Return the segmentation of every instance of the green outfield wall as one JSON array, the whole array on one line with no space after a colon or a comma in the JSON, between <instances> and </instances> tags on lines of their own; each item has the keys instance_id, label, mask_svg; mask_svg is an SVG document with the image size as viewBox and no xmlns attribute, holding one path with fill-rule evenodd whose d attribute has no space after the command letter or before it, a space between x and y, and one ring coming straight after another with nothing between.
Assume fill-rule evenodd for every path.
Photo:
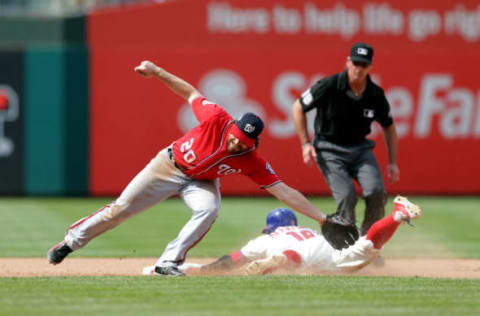
<instances>
[{"instance_id":1,"label":"green outfield wall","mask_svg":"<svg viewBox=\"0 0 480 316\"><path fill-rule=\"evenodd\" d=\"M0 92L3 85L17 91L18 101L16 105L18 114L16 121L3 119L3 137L16 148L8 155L0 156L0 171L8 165L7 172L0 174L0 194L57 195L81 195L87 193L88 173L88 53L85 43L85 17L73 18L14 18L0 20L0 57L11 62L1 62L1 73L8 74L0 77Z\"/></svg>"}]
</instances>

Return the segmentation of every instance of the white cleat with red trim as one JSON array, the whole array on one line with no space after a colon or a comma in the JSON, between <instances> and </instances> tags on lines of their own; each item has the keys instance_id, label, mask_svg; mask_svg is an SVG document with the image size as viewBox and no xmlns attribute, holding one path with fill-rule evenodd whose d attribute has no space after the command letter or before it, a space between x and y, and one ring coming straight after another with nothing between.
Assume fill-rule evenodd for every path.
<instances>
[{"instance_id":1,"label":"white cleat with red trim","mask_svg":"<svg viewBox=\"0 0 480 316\"><path fill-rule=\"evenodd\" d=\"M401 196L397 196L394 200L394 219L397 221L402 221L407 223L413 226L410 222L411 219L415 219L420 218L422 214L421 210L419 206L410 202L407 198Z\"/></svg>"}]
</instances>

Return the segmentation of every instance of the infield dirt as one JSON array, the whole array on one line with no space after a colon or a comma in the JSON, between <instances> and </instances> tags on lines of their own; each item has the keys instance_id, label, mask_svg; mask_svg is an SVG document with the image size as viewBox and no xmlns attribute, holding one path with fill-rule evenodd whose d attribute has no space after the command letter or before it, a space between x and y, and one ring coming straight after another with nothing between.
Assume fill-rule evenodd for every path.
<instances>
[{"instance_id":1,"label":"infield dirt","mask_svg":"<svg viewBox=\"0 0 480 316\"><path fill-rule=\"evenodd\" d=\"M153 258L69 258L57 266L49 265L46 258L0 258L0 277L27 277L50 276L133 276L142 275L143 267L153 265L157 259ZM454 278L471 279L480 279L480 260L452 259L386 259L383 266L370 265L358 271L349 273L321 273L309 271L278 271L274 274L329 274L375 276L412 277ZM240 269L227 273L208 273L208 275L243 275L244 271ZM192 258L187 262L206 263L214 261L214 258ZM187 275L203 276L207 274L192 269Z\"/></svg>"}]
</instances>

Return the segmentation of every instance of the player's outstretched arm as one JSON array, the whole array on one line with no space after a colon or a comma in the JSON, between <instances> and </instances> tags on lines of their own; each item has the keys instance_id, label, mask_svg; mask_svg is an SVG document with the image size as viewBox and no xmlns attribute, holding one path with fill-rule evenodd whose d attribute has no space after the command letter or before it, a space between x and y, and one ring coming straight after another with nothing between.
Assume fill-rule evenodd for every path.
<instances>
[{"instance_id":1,"label":"player's outstretched arm","mask_svg":"<svg viewBox=\"0 0 480 316\"><path fill-rule=\"evenodd\" d=\"M190 84L184 80L170 73L164 69L156 65L152 62L148 61L142 61L134 70L142 76L148 78L154 76L158 78L169 88L174 92L189 102L195 98L201 95L199 91Z\"/></svg>"},{"instance_id":2,"label":"player's outstretched arm","mask_svg":"<svg viewBox=\"0 0 480 316\"><path fill-rule=\"evenodd\" d=\"M270 193L274 196L279 200L298 212L319 222L321 226L326 220L326 215L317 208L306 199L305 196L298 191L290 187L282 182L280 182L266 189Z\"/></svg>"},{"instance_id":3,"label":"player's outstretched arm","mask_svg":"<svg viewBox=\"0 0 480 316\"><path fill-rule=\"evenodd\" d=\"M240 250L235 252L230 255L225 255L210 264L204 265L201 268L201 270L206 271L227 271L232 270L239 267L245 263L251 261L247 257L246 258Z\"/></svg>"}]
</instances>

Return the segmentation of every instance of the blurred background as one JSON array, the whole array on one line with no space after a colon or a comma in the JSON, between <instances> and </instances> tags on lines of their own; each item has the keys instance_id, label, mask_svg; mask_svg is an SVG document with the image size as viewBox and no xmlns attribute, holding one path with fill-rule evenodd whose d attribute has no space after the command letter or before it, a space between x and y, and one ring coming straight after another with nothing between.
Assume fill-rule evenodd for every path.
<instances>
[{"instance_id":1,"label":"blurred background","mask_svg":"<svg viewBox=\"0 0 480 316\"><path fill-rule=\"evenodd\" d=\"M372 78L383 87L392 107L399 134L399 161L401 181L386 186L389 194L462 195L480 195L480 87L477 77L480 48L480 3L471 0L371 1L215 0L118 1L58 0L0 0L0 195L107 196L118 194L158 151L195 126L196 122L187 104L157 81L141 78L132 69L143 60L151 60L190 82L209 98L223 106L234 118L247 111L257 112L267 124L258 149L286 183L309 195L330 195L319 170L304 165L290 112L291 104L317 79L343 70L351 45L359 41L370 43L375 50ZM222 182L222 192L227 195L265 195L245 177L226 177ZM374 127L370 137L377 141L376 155L384 171L387 162L386 151L379 128Z\"/></svg>"}]
</instances>

